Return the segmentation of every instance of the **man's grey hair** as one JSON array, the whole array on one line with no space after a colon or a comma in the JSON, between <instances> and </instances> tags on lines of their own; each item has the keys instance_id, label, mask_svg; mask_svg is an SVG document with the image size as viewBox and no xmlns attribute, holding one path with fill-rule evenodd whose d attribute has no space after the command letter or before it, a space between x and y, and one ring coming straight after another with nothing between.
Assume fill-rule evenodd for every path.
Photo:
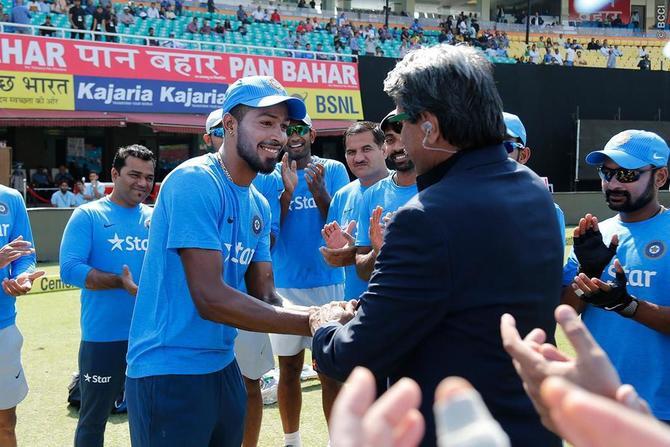
<instances>
[{"instance_id":1,"label":"man's grey hair","mask_svg":"<svg viewBox=\"0 0 670 447\"><path fill-rule=\"evenodd\" d=\"M491 64L476 50L462 46L440 45L416 50L406 55L387 76L384 82L384 91L409 115L411 123L416 123L422 112L431 112L437 117L442 135L450 144L463 150L499 144L504 140L505 131L502 102L495 86Z\"/></svg>"}]
</instances>

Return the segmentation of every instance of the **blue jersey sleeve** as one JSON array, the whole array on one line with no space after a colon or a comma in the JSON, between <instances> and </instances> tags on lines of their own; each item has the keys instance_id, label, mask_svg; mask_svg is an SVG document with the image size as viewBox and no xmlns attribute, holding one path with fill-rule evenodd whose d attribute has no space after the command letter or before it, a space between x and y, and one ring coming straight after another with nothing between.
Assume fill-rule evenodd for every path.
<instances>
[{"instance_id":1,"label":"blue jersey sleeve","mask_svg":"<svg viewBox=\"0 0 670 447\"><path fill-rule=\"evenodd\" d=\"M61 277L64 282L78 287L84 289L87 275L93 268L88 264L90 255L92 238L92 223L89 215L81 209L76 209L67 224L62 238L59 257L60 261L60 273Z\"/></svg>"},{"instance_id":2,"label":"blue jersey sleeve","mask_svg":"<svg viewBox=\"0 0 670 447\"><path fill-rule=\"evenodd\" d=\"M564 249L565 247L565 221L564 214L561 208L556 204L555 203L555 207L557 219L559 226L559 227L561 234L561 239Z\"/></svg>"},{"instance_id":3,"label":"blue jersey sleeve","mask_svg":"<svg viewBox=\"0 0 670 447\"><path fill-rule=\"evenodd\" d=\"M34 242L30 224L26 208L22 198L18 193L14 196L15 204L11 209L15 214L15 220L12 226L11 233L9 239L10 242L20 236L25 240L33 243L34 249ZM34 253L30 255L23 256L12 262L10 268L12 279L23 273L35 270L36 257Z\"/></svg>"},{"instance_id":4,"label":"blue jersey sleeve","mask_svg":"<svg viewBox=\"0 0 670 447\"><path fill-rule=\"evenodd\" d=\"M333 196L330 203L326 221L327 224L335 221L339 222L341 214L341 199L342 195L338 190Z\"/></svg>"},{"instance_id":5,"label":"blue jersey sleeve","mask_svg":"<svg viewBox=\"0 0 670 447\"><path fill-rule=\"evenodd\" d=\"M358 215L356 239L355 245L358 247L372 246L369 237L369 228L370 226L369 221L372 213L371 204L371 198L374 187L364 192L363 197Z\"/></svg>"},{"instance_id":6,"label":"blue jersey sleeve","mask_svg":"<svg viewBox=\"0 0 670 447\"><path fill-rule=\"evenodd\" d=\"M279 236L280 228L281 209L280 198L281 194L283 193L284 187L281 177L273 173L270 175L274 189L271 197L266 197L270 206L271 220L271 232L276 238Z\"/></svg>"},{"instance_id":7,"label":"blue jersey sleeve","mask_svg":"<svg viewBox=\"0 0 670 447\"><path fill-rule=\"evenodd\" d=\"M329 193L332 197L336 192L349 183L349 177L346 170L345 166L341 163L336 161L332 161L332 167L331 172L327 175L328 181Z\"/></svg>"},{"instance_id":8,"label":"blue jersey sleeve","mask_svg":"<svg viewBox=\"0 0 670 447\"><path fill-rule=\"evenodd\" d=\"M200 167L192 166L175 172L163 185L159 199L162 203L163 211L167 217L169 231L167 242L167 249L193 248L217 250L221 250L220 236L218 230L221 218L224 212L224 205L223 196L220 189L212 177Z\"/></svg>"},{"instance_id":9,"label":"blue jersey sleeve","mask_svg":"<svg viewBox=\"0 0 670 447\"><path fill-rule=\"evenodd\" d=\"M562 286L568 286L572 283L575 276L577 275L579 266L577 259L573 251L572 251L563 269L563 277Z\"/></svg>"}]
</instances>

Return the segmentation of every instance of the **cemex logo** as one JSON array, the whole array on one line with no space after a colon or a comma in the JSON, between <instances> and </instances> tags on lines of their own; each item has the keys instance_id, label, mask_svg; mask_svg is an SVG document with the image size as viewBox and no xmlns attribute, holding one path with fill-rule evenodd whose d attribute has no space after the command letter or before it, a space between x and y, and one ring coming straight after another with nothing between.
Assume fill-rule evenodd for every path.
<instances>
[{"instance_id":1,"label":"cemex logo","mask_svg":"<svg viewBox=\"0 0 670 447\"><path fill-rule=\"evenodd\" d=\"M84 374L83 378L86 382L93 383L109 383L111 379L111 376L106 376L106 377L95 375Z\"/></svg>"},{"instance_id":2,"label":"cemex logo","mask_svg":"<svg viewBox=\"0 0 670 447\"><path fill-rule=\"evenodd\" d=\"M142 239L138 237L134 236L119 237L118 233L114 232L114 238L106 240L111 244L111 250L112 252L116 250L123 251L146 251L148 246L148 239Z\"/></svg>"}]
</instances>

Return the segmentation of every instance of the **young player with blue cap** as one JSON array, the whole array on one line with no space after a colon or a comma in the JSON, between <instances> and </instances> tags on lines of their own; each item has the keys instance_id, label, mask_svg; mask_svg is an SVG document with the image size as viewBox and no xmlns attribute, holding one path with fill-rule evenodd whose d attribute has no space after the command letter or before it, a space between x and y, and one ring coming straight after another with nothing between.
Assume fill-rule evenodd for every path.
<instances>
[{"instance_id":1,"label":"young player with blue cap","mask_svg":"<svg viewBox=\"0 0 670 447\"><path fill-rule=\"evenodd\" d=\"M240 79L228 87L223 106L224 143L218 151L188 160L171 172L163 183L153 215L150 237L130 332L127 377L127 395L132 446L182 446L186 445L240 447L243 435L246 394L233 349L237 327L253 331L309 335L307 311L285 309L267 304L282 302L274 289L270 249L270 210L267 201L250 184L258 172L272 173L279 152L286 143L286 129L290 119L305 117L306 110L302 100L291 97L273 77L252 76ZM248 294L240 292L245 284Z\"/></svg>"}]
</instances>

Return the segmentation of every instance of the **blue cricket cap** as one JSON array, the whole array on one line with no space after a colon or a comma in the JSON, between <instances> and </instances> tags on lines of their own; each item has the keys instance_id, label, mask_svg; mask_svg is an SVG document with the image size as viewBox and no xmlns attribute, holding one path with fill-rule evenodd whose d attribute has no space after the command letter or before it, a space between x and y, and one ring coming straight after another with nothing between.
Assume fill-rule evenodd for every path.
<instances>
[{"instance_id":1,"label":"blue cricket cap","mask_svg":"<svg viewBox=\"0 0 670 447\"><path fill-rule=\"evenodd\" d=\"M507 112L503 112L505 125L506 125L506 134L514 138L519 138L525 147L527 137L525 128L522 122L518 116Z\"/></svg>"},{"instance_id":2,"label":"blue cricket cap","mask_svg":"<svg viewBox=\"0 0 670 447\"><path fill-rule=\"evenodd\" d=\"M277 80L272 77L266 76L250 76L241 78L230 85L226 91L224 102L222 108L223 114L230 112L234 107L240 104L251 107L269 107L283 102L287 104L288 110L289 118L301 120L306 116L306 108L302 99L289 96L285 89Z\"/></svg>"},{"instance_id":3,"label":"blue cricket cap","mask_svg":"<svg viewBox=\"0 0 670 447\"><path fill-rule=\"evenodd\" d=\"M603 150L593 151L586 156L586 162L592 165L599 165L605 162L608 157L610 159L620 166L627 169L638 169L648 165L656 167L663 167L667 166L670 153L670 149L665 141L658 135L652 132L640 130L626 130L617 134L608 141Z\"/></svg>"}]
</instances>

